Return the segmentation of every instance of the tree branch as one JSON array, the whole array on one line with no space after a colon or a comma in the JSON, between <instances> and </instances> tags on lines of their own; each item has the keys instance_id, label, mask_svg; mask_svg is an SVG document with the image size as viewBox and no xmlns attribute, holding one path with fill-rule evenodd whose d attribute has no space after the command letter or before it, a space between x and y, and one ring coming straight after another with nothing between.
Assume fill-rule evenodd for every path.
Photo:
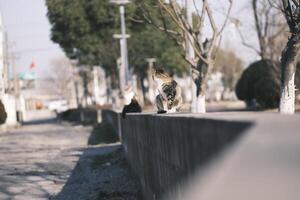
<instances>
[{"instance_id":1,"label":"tree branch","mask_svg":"<svg viewBox=\"0 0 300 200\"><path fill-rule=\"evenodd\" d=\"M262 53L260 51L256 49L256 47L246 42L246 41L241 31L237 26L236 29L239 35L243 45L249 48L254 51L259 55Z\"/></svg>"},{"instance_id":2,"label":"tree branch","mask_svg":"<svg viewBox=\"0 0 300 200\"><path fill-rule=\"evenodd\" d=\"M219 35L222 33L226 26L228 22L230 14L232 9L233 1L232 0L228 0L229 2L229 8L228 8L226 16L223 24L218 34Z\"/></svg>"}]
</instances>

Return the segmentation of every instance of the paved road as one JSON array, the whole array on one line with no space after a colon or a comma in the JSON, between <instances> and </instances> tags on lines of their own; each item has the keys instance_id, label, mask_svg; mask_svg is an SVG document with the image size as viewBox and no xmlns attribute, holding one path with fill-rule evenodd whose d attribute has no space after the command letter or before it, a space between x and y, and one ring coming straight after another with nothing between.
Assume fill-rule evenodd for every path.
<instances>
[{"instance_id":1,"label":"paved road","mask_svg":"<svg viewBox=\"0 0 300 200\"><path fill-rule=\"evenodd\" d=\"M47 199L68 199L65 197L71 197L70 193L76 194L78 198L73 197L69 199L94 199L85 197L86 194L92 195L90 191L87 191L79 198L75 191L68 190L68 185L74 186L74 184L67 184L71 177L76 178L73 174L81 174L81 177L75 181L77 185L83 182L87 183L90 179L82 176L87 173L75 173L74 169L87 171L85 164L80 165L86 158L100 155L111 152L119 148L119 145L111 145L103 147L87 147L87 141L92 129L88 127L65 125L59 124L54 121L45 120L37 123L30 123L20 128L6 132L0 132L0 200L24 200ZM90 173L95 172L90 170Z\"/></svg>"}]
</instances>

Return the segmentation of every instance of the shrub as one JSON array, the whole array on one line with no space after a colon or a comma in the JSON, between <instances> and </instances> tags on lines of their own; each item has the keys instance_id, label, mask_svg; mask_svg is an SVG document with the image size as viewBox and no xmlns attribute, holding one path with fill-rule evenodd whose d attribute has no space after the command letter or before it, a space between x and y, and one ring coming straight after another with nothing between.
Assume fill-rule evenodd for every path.
<instances>
[{"instance_id":1,"label":"shrub","mask_svg":"<svg viewBox=\"0 0 300 200\"><path fill-rule=\"evenodd\" d=\"M0 101L0 124L4 124L5 123L7 118L7 114L5 110L5 108L1 100Z\"/></svg>"},{"instance_id":2,"label":"shrub","mask_svg":"<svg viewBox=\"0 0 300 200\"><path fill-rule=\"evenodd\" d=\"M254 99L258 104L262 108L273 108L278 107L279 103L280 94L280 69L278 64L275 64L268 60L261 60L251 64L243 73L241 77L236 86L236 93L238 98L247 102L249 102Z\"/></svg>"},{"instance_id":3,"label":"shrub","mask_svg":"<svg viewBox=\"0 0 300 200\"><path fill-rule=\"evenodd\" d=\"M114 143L119 141L118 135L114 130L111 124L110 124L106 122L102 122L102 123L97 124L94 128L90 137L88 141L89 146L90 145L105 144Z\"/></svg>"},{"instance_id":4,"label":"shrub","mask_svg":"<svg viewBox=\"0 0 300 200\"><path fill-rule=\"evenodd\" d=\"M257 81L255 85L254 83L254 89L255 99L261 108L274 108L278 107L280 98L280 83L278 80L274 80L274 77L263 77Z\"/></svg>"}]
</instances>

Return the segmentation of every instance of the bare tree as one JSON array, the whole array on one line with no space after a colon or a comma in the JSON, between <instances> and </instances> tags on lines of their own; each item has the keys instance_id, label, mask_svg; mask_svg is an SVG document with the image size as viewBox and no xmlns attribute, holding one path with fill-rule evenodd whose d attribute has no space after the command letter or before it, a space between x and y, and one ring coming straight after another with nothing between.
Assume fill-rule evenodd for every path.
<instances>
[{"instance_id":1,"label":"bare tree","mask_svg":"<svg viewBox=\"0 0 300 200\"><path fill-rule=\"evenodd\" d=\"M279 0L251 0L251 8L253 12L254 25L254 29L257 36L258 44L258 48L251 44L249 42L244 35L240 29L241 22L237 19L232 19L232 22L236 25L237 29L242 41L243 45L255 51L263 60L267 59L277 63L280 59L282 49L286 43L288 37L287 30L288 28L285 22L284 16L279 8Z\"/></svg>"},{"instance_id":2,"label":"bare tree","mask_svg":"<svg viewBox=\"0 0 300 200\"><path fill-rule=\"evenodd\" d=\"M186 13L187 8L185 8L178 0L169 0L167 4L165 0L156 0L156 5L159 11L161 23L156 23L153 16L149 12L149 8L147 11L147 4L142 0L137 1L142 5L144 19L149 23L164 31L179 45L181 45L183 50L187 50L189 42L195 55L194 58L189 57L188 54L184 55L185 60L190 64L192 78L196 86L196 94L197 98L196 105L196 112L204 113L206 112L205 105L205 96L206 84L208 77L208 75L214 64L217 51L216 50L220 42L222 33L227 23L232 6L232 0L228 0L228 8L221 26L217 25L215 16L210 4L209 4L208 0L193 0L193 10L194 10L192 19L190 20ZM204 32L204 27L209 27L212 33L209 37ZM184 41L188 39L188 42Z\"/></svg>"},{"instance_id":3,"label":"bare tree","mask_svg":"<svg viewBox=\"0 0 300 200\"><path fill-rule=\"evenodd\" d=\"M225 88L231 90L229 91L234 91L235 89L236 84L242 73L244 69L244 64L242 60L237 56L235 52L230 50L218 49L218 52L216 58L215 64L212 70L212 73L220 72L222 73L222 77L223 83Z\"/></svg>"},{"instance_id":4,"label":"bare tree","mask_svg":"<svg viewBox=\"0 0 300 200\"><path fill-rule=\"evenodd\" d=\"M49 78L53 87L53 88L57 94L67 100L70 100L71 96L71 86L73 73L71 64L69 60L65 57L61 57L61 58L54 59L51 63L50 68Z\"/></svg>"},{"instance_id":5,"label":"bare tree","mask_svg":"<svg viewBox=\"0 0 300 200\"><path fill-rule=\"evenodd\" d=\"M92 80L93 80L92 76L92 72L90 68L88 67L84 67L86 68L81 68L79 71L79 76L80 76L82 81L83 91L82 103L85 108L89 103L88 99L93 100L92 93ZM92 103L95 104L94 100Z\"/></svg>"},{"instance_id":6,"label":"bare tree","mask_svg":"<svg viewBox=\"0 0 300 200\"><path fill-rule=\"evenodd\" d=\"M285 48L282 52L281 65L281 93L280 104L279 109L281 114L293 114L295 111L295 83L296 61L300 48L300 0L282 0L283 11L291 34Z\"/></svg>"}]
</instances>

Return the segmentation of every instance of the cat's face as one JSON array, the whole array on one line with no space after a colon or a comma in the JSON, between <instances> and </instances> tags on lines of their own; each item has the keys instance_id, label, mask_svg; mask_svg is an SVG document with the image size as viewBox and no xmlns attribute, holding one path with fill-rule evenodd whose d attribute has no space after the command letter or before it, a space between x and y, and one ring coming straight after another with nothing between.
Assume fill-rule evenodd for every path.
<instances>
[{"instance_id":1,"label":"cat's face","mask_svg":"<svg viewBox=\"0 0 300 200\"><path fill-rule=\"evenodd\" d=\"M172 81L172 77L163 70L161 69L153 69L152 74L152 76L153 80L159 84L168 82Z\"/></svg>"}]
</instances>

